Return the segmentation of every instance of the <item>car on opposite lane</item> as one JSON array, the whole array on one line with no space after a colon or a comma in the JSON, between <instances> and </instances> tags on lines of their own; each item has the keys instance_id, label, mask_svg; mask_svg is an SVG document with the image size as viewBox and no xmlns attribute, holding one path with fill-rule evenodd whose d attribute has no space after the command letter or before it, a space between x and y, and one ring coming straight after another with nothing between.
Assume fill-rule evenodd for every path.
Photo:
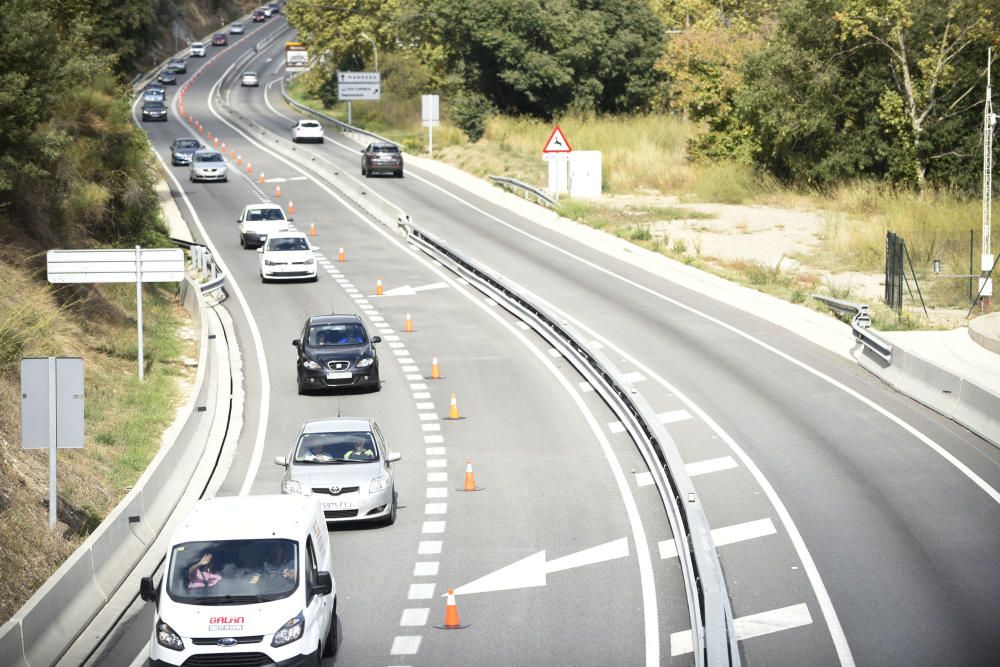
<instances>
[{"instance_id":1,"label":"car on opposite lane","mask_svg":"<svg viewBox=\"0 0 1000 667\"><path fill-rule=\"evenodd\" d=\"M261 280L265 283L271 280L307 280L313 282L318 281L317 266L312 247L307 236L302 232L290 230L271 233L258 249L259 257L259 269Z\"/></svg>"},{"instance_id":2,"label":"car on opposite lane","mask_svg":"<svg viewBox=\"0 0 1000 667\"><path fill-rule=\"evenodd\" d=\"M257 72L244 72L241 78L241 86L246 87L255 87L259 86L259 78Z\"/></svg>"},{"instance_id":3,"label":"car on opposite lane","mask_svg":"<svg viewBox=\"0 0 1000 667\"><path fill-rule=\"evenodd\" d=\"M141 112L141 118L143 122L155 120L158 121L167 121L167 108L163 101L144 101Z\"/></svg>"},{"instance_id":4,"label":"car on opposite lane","mask_svg":"<svg viewBox=\"0 0 1000 667\"><path fill-rule=\"evenodd\" d=\"M193 57L205 57L206 50L204 42L197 41L196 42L192 42L189 46L190 55Z\"/></svg>"},{"instance_id":5,"label":"car on opposite lane","mask_svg":"<svg viewBox=\"0 0 1000 667\"><path fill-rule=\"evenodd\" d=\"M227 182L228 178L228 170L226 161L221 153L212 149L204 148L194 152L190 161L189 178L190 182L197 182L209 180Z\"/></svg>"},{"instance_id":6,"label":"car on opposite lane","mask_svg":"<svg viewBox=\"0 0 1000 667\"><path fill-rule=\"evenodd\" d=\"M168 69L163 69L156 78L158 82L164 85L175 85L177 82L177 77L175 72Z\"/></svg>"},{"instance_id":7,"label":"car on opposite lane","mask_svg":"<svg viewBox=\"0 0 1000 667\"><path fill-rule=\"evenodd\" d=\"M245 30L243 23L238 22L231 24L231 25L229 30L230 34L244 34Z\"/></svg>"},{"instance_id":8,"label":"car on opposite lane","mask_svg":"<svg viewBox=\"0 0 1000 667\"><path fill-rule=\"evenodd\" d=\"M239 226L240 244L244 249L255 248L263 244L270 235L290 228L291 219L287 217L281 206L273 203L261 203L246 205L237 221Z\"/></svg>"},{"instance_id":9,"label":"car on opposite lane","mask_svg":"<svg viewBox=\"0 0 1000 667\"><path fill-rule=\"evenodd\" d=\"M399 178L403 178L403 157L400 148L393 143L375 142L368 145L362 153L361 162L361 174L367 177L379 173L389 173Z\"/></svg>"},{"instance_id":10,"label":"car on opposite lane","mask_svg":"<svg viewBox=\"0 0 1000 667\"><path fill-rule=\"evenodd\" d=\"M324 133L322 125L317 121L309 119L303 119L297 121L292 130L292 139L294 143L310 141L324 143Z\"/></svg>"},{"instance_id":11,"label":"car on opposite lane","mask_svg":"<svg viewBox=\"0 0 1000 667\"><path fill-rule=\"evenodd\" d=\"M166 68L178 74L183 74L187 72L187 61L183 58L172 58L167 62Z\"/></svg>"},{"instance_id":12,"label":"car on opposite lane","mask_svg":"<svg viewBox=\"0 0 1000 667\"><path fill-rule=\"evenodd\" d=\"M310 420L303 424L296 442L287 456L276 456L273 462L285 468L281 488L282 494L314 495L320 500L326 521L330 523L371 520L390 525L395 522L397 513L397 497L394 487L391 464L401 459L401 453L390 451L376 422L371 418L339 417Z\"/></svg>"},{"instance_id":13,"label":"car on opposite lane","mask_svg":"<svg viewBox=\"0 0 1000 667\"><path fill-rule=\"evenodd\" d=\"M297 351L297 379L299 395L318 389L366 388L370 391L380 391L379 365L375 345L381 342L381 336L370 337L359 315L317 315L307 319L299 337L291 342Z\"/></svg>"},{"instance_id":14,"label":"car on opposite lane","mask_svg":"<svg viewBox=\"0 0 1000 667\"><path fill-rule=\"evenodd\" d=\"M226 46L228 43L228 39L225 33L217 33L212 36L211 42L212 46Z\"/></svg>"},{"instance_id":15,"label":"car on opposite lane","mask_svg":"<svg viewBox=\"0 0 1000 667\"><path fill-rule=\"evenodd\" d=\"M172 142L170 147L171 153L171 164L174 166L189 165L192 159L193 154L202 148L202 144L198 139L191 137L185 137L181 138L177 138Z\"/></svg>"}]
</instances>

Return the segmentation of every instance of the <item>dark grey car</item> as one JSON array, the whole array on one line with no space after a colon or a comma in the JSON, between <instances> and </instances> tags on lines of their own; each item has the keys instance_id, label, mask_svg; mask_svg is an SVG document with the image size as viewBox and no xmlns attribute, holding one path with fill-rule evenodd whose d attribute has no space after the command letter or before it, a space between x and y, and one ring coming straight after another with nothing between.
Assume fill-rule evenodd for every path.
<instances>
[{"instance_id":1,"label":"dark grey car","mask_svg":"<svg viewBox=\"0 0 1000 667\"><path fill-rule=\"evenodd\" d=\"M183 58L171 58L166 65L166 68L178 74L183 74L187 72L187 61Z\"/></svg>"},{"instance_id":2,"label":"dark grey car","mask_svg":"<svg viewBox=\"0 0 1000 667\"><path fill-rule=\"evenodd\" d=\"M400 178L403 178L403 157L400 148L394 144L388 143L371 143L363 150L361 161L361 174L369 178L372 174L388 173Z\"/></svg>"},{"instance_id":3,"label":"dark grey car","mask_svg":"<svg viewBox=\"0 0 1000 667\"><path fill-rule=\"evenodd\" d=\"M189 138L178 138L173 141L170 147L171 151L171 164L174 166L189 165L193 154L203 146L198 139L187 137Z\"/></svg>"},{"instance_id":4,"label":"dark grey car","mask_svg":"<svg viewBox=\"0 0 1000 667\"><path fill-rule=\"evenodd\" d=\"M145 101L142 107L142 121L167 121L167 106L161 101Z\"/></svg>"},{"instance_id":5,"label":"dark grey car","mask_svg":"<svg viewBox=\"0 0 1000 667\"><path fill-rule=\"evenodd\" d=\"M382 342L379 336L369 338L366 328L358 315L322 315L310 317L306 322L299 337L292 342L297 351L297 378L299 395L313 390L347 388L365 388L371 391L380 391L379 367L375 344Z\"/></svg>"}]
</instances>

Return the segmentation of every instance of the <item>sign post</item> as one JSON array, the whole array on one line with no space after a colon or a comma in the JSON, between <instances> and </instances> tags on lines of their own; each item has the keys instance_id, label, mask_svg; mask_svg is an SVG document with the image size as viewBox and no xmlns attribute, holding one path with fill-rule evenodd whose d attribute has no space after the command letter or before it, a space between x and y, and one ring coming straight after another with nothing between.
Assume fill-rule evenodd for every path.
<instances>
[{"instance_id":1,"label":"sign post","mask_svg":"<svg viewBox=\"0 0 1000 667\"><path fill-rule=\"evenodd\" d=\"M22 358L21 363L21 417L22 449L49 449L49 527L54 529L57 519L56 464L58 448L82 448L84 429L84 383L83 362L82 358Z\"/></svg>"},{"instance_id":2,"label":"sign post","mask_svg":"<svg viewBox=\"0 0 1000 667\"><path fill-rule=\"evenodd\" d=\"M440 118L439 115L439 95L422 95L422 124L428 128L428 135L429 157L433 157L433 127L439 125Z\"/></svg>"},{"instance_id":3,"label":"sign post","mask_svg":"<svg viewBox=\"0 0 1000 667\"><path fill-rule=\"evenodd\" d=\"M135 282L137 303L138 355L138 376L141 381L144 377L144 361L142 315L142 283L147 282L180 282L185 278L184 256L181 248L146 249L136 246L134 250L50 250L47 254L47 270L49 283L114 283Z\"/></svg>"},{"instance_id":4,"label":"sign post","mask_svg":"<svg viewBox=\"0 0 1000 667\"><path fill-rule=\"evenodd\" d=\"M558 201L560 192L563 187L563 174L566 170L569 155L572 150L571 145L558 124L553 130L543 149L543 159L556 161L554 168L549 169L549 190L554 194L554 199Z\"/></svg>"}]
</instances>

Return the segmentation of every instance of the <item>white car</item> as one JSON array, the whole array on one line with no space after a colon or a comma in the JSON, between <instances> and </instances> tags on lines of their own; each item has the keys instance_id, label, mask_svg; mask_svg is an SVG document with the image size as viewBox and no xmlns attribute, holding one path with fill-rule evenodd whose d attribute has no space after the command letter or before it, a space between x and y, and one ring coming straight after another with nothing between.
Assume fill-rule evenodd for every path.
<instances>
[{"instance_id":1,"label":"white car","mask_svg":"<svg viewBox=\"0 0 1000 667\"><path fill-rule=\"evenodd\" d=\"M269 203L247 205L238 219L241 247L247 249L261 246L270 235L290 228L290 221L280 205Z\"/></svg>"},{"instance_id":2,"label":"white car","mask_svg":"<svg viewBox=\"0 0 1000 667\"><path fill-rule=\"evenodd\" d=\"M194 182L210 180L228 182L228 171L227 164L222 154L216 150L204 149L195 152L192 156L189 173L189 181Z\"/></svg>"},{"instance_id":3,"label":"white car","mask_svg":"<svg viewBox=\"0 0 1000 667\"><path fill-rule=\"evenodd\" d=\"M243 23L232 23L229 32L231 34L244 34L245 30Z\"/></svg>"},{"instance_id":4,"label":"white car","mask_svg":"<svg viewBox=\"0 0 1000 667\"><path fill-rule=\"evenodd\" d=\"M269 18L274 14L273 10L274 9L269 6L264 6L259 9L264 12L265 16Z\"/></svg>"},{"instance_id":5,"label":"white car","mask_svg":"<svg viewBox=\"0 0 1000 667\"><path fill-rule=\"evenodd\" d=\"M292 131L292 138L293 142L313 141L323 143L324 141L324 133L322 125L318 121L305 119L307 120L298 120Z\"/></svg>"},{"instance_id":6,"label":"white car","mask_svg":"<svg viewBox=\"0 0 1000 667\"><path fill-rule=\"evenodd\" d=\"M192 42L189 47L190 55L193 57L204 57L206 49L204 42Z\"/></svg>"},{"instance_id":7,"label":"white car","mask_svg":"<svg viewBox=\"0 0 1000 667\"><path fill-rule=\"evenodd\" d=\"M244 72L241 78L241 86L247 87L248 86L257 87L259 84L259 80L257 72Z\"/></svg>"},{"instance_id":8,"label":"white car","mask_svg":"<svg viewBox=\"0 0 1000 667\"><path fill-rule=\"evenodd\" d=\"M270 234L258 250L261 281L266 283L270 280L308 280L314 282L318 279L315 257L309 239L304 233L296 231L282 231Z\"/></svg>"}]
</instances>

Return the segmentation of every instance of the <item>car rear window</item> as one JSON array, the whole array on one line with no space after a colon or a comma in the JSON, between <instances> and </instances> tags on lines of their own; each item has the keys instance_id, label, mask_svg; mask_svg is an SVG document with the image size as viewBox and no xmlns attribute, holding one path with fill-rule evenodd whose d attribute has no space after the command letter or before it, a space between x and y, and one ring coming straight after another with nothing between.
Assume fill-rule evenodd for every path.
<instances>
[{"instance_id":1,"label":"car rear window","mask_svg":"<svg viewBox=\"0 0 1000 667\"><path fill-rule=\"evenodd\" d=\"M319 123L315 121L303 121L299 123L301 127L310 128L316 128L321 127Z\"/></svg>"},{"instance_id":2,"label":"car rear window","mask_svg":"<svg viewBox=\"0 0 1000 667\"><path fill-rule=\"evenodd\" d=\"M399 151L398 147L394 146L374 146L372 150L377 153L398 153Z\"/></svg>"}]
</instances>

